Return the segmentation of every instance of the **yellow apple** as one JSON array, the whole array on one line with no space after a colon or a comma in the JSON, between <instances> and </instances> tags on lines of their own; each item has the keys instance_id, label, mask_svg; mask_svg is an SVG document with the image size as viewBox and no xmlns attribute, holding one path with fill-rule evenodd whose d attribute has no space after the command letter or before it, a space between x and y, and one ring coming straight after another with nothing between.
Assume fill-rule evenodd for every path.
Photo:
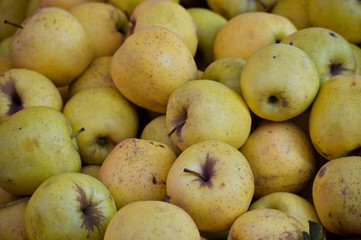
<instances>
[{"instance_id":1,"label":"yellow apple","mask_svg":"<svg viewBox=\"0 0 361 240\"><path fill-rule=\"evenodd\" d=\"M301 128L291 121L275 122L265 120L252 132L245 143L240 149L241 153L245 156L251 166L255 181L255 198L259 198L273 192L290 192L297 193L304 189L313 178L316 171L316 161L313 146L308 136Z\"/></svg>"},{"instance_id":2,"label":"yellow apple","mask_svg":"<svg viewBox=\"0 0 361 240\"><path fill-rule=\"evenodd\" d=\"M98 179L107 187L114 197L118 210L130 203L142 200L166 200L167 195L166 188L166 180L169 170L176 158L176 155L170 147L162 143L156 141L134 138L129 138L119 143L109 154L103 163L98 174Z\"/></svg>"},{"instance_id":3,"label":"yellow apple","mask_svg":"<svg viewBox=\"0 0 361 240\"><path fill-rule=\"evenodd\" d=\"M135 104L145 109L160 113L165 113L168 100L171 94L176 88L193 79L198 78L198 70L193 57L189 49L183 41L173 32L163 27L156 26L152 26L136 32L129 36L116 52L112 58L111 67L111 76L117 88L123 96Z\"/></svg>"},{"instance_id":4,"label":"yellow apple","mask_svg":"<svg viewBox=\"0 0 361 240\"><path fill-rule=\"evenodd\" d=\"M361 156L350 156L348 157L342 157L331 160L322 166L319 170L315 178L312 191L314 204L318 215L322 224L329 232L343 236L348 236L352 235L359 236L361 235L361 216L361 184Z\"/></svg>"},{"instance_id":5,"label":"yellow apple","mask_svg":"<svg viewBox=\"0 0 361 240\"><path fill-rule=\"evenodd\" d=\"M285 37L297 31L297 30L291 21L284 17L279 15L263 12L247 12L249 13L240 14L234 17L227 22L218 33L214 42L214 54L215 60L227 57L238 57L246 60L258 50L264 47L281 41Z\"/></svg>"}]
</instances>

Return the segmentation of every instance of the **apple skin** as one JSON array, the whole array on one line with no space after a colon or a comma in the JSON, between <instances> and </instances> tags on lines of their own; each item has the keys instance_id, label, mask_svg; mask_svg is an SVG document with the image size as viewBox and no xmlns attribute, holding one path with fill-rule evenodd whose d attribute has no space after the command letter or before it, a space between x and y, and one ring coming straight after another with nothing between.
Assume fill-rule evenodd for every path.
<instances>
[{"instance_id":1,"label":"apple skin","mask_svg":"<svg viewBox=\"0 0 361 240\"><path fill-rule=\"evenodd\" d=\"M311 27L302 29L285 37L280 43L289 44L292 42L292 45L301 49L310 57L315 64L320 78L320 86L330 78L336 75L353 75L356 71L356 60L352 49L348 41L338 33L326 28L318 27Z\"/></svg>"},{"instance_id":2,"label":"apple skin","mask_svg":"<svg viewBox=\"0 0 361 240\"><path fill-rule=\"evenodd\" d=\"M280 41L285 37L297 31L296 28L290 20L282 16L270 13L262 12L250 12L238 15L228 21L220 30L215 38L213 51L215 60L228 57L238 57L247 60L258 50L264 47Z\"/></svg>"},{"instance_id":3,"label":"apple skin","mask_svg":"<svg viewBox=\"0 0 361 240\"><path fill-rule=\"evenodd\" d=\"M231 228L227 240L240 239L245 240L262 239L277 239L282 240L295 239L299 240L303 239L303 224L295 218L288 214L279 210L263 208L264 209L258 209L250 210L243 214L234 221Z\"/></svg>"},{"instance_id":4,"label":"apple skin","mask_svg":"<svg viewBox=\"0 0 361 240\"><path fill-rule=\"evenodd\" d=\"M16 68L6 71L4 74L0 75L0 123L16 112L22 109L35 106L47 106L59 111L61 111L63 107L63 101L61 95L52 81L43 75L35 71L27 69Z\"/></svg>"},{"instance_id":5,"label":"apple skin","mask_svg":"<svg viewBox=\"0 0 361 240\"><path fill-rule=\"evenodd\" d=\"M69 9L78 5L89 2L102 2L105 0L39 0L39 6L40 8L49 7L56 7L68 10Z\"/></svg>"},{"instance_id":6,"label":"apple skin","mask_svg":"<svg viewBox=\"0 0 361 240\"><path fill-rule=\"evenodd\" d=\"M350 156L348 157L340 157L326 163L320 168L314 180L312 192L313 200L316 210L322 224L329 232L343 236L357 236L361 235L361 216L361 184L361 157L357 156Z\"/></svg>"},{"instance_id":7,"label":"apple skin","mask_svg":"<svg viewBox=\"0 0 361 240\"><path fill-rule=\"evenodd\" d=\"M249 109L239 94L234 91L225 85L216 81L203 79L190 81L176 89L169 98L166 114L166 122L170 137L173 143L182 151L194 144L206 140L221 140L237 148L243 145L249 135L252 121Z\"/></svg>"},{"instance_id":8,"label":"apple skin","mask_svg":"<svg viewBox=\"0 0 361 240\"><path fill-rule=\"evenodd\" d=\"M303 231L309 232L309 221L320 222L317 213L313 204L308 201L302 197L296 194L288 192L273 192L262 197L254 201L250 206L249 210L257 209L266 208L276 209L286 213L294 217L301 222L304 226Z\"/></svg>"},{"instance_id":9,"label":"apple skin","mask_svg":"<svg viewBox=\"0 0 361 240\"><path fill-rule=\"evenodd\" d=\"M182 209L175 205L162 201L148 200L144 200L127 204L117 212L111 220L107 228L104 238L104 240L118 240L121 235L123 240L142 239L167 240L169 239L180 240L200 240L200 234L192 218Z\"/></svg>"},{"instance_id":10,"label":"apple skin","mask_svg":"<svg viewBox=\"0 0 361 240\"><path fill-rule=\"evenodd\" d=\"M116 206L113 197L107 188L97 179L86 174L80 173L71 173L67 172L49 178L41 184L31 196L25 210L25 224L26 232L30 240L37 239L80 239L102 239L109 221L116 213Z\"/></svg>"},{"instance_id":11,"label":"apple skin","mask_svg":"<svg viewBox=\"0 0 361 240\"><path fill-rule=\"evenodd\" d=\"M80 171L82 173L87 174L96 178L97 178L99 171L101 167L101 165L86 165L82 167Z\"/></svg>"},{"instance_id":12,"label":"apple skin","mask_svg":"<svg viewBox=\"0 0 361 240\"><path fill-rule=\"evenodd\" d=\"M13 69L14 67L15 69L15 66L10 56L0 56L0 74L2 74L9 70Z\"/></svg>"},{"instance_id":13,"label":"apple skin","mask_svg":"<svg viewBox=\"0 0 361 240\"><path fill-rule=\"evenodd\" d=\"M18 1L10 0L3 0L1 1L0 10L0 20L1 24L0 37L0 42L6 38L13 35L16 32L17 28L8 24L4 24L4 20L7 20L18 24L22 22L26 17L26 12L27 8L28 0L16 0Z\"/></svg>"},{"instance_id":14,"label":"apple skin","mask_svg":"<svg viewBox=\"0 0 361 240\"><path fill-rule=\"evenodd\" d=\"M258 51L248 59L242 71L240 82L241 90L243 98L253 113L264 119L275 121L284 121L295 117L305 111L313 102L318 92L320 84L320 79L315 65L311 58L302 50L296 47L285 44L273 44L263 48Z\"/></svg>"},{"instance_id":15,"label":"apple skin","mask_svg":"<svg viewBox=\"0 0 361 240\"><path fill-rule=\"evenodd\" d=\"M166 179L169 170L176 158L176 155L170 147L162 143L156 141L134 138L129 138L119 143L109 154L101 166L97 178L107 187L114 197L118 210L132 202L143 200L158 200L165 201L167 197L166 188Z\"/></svg>"},{"instance_id":16,"label":"apple skin","mask_svg":"<svg viewBox=\"0 0 361 240\"><path fill-rule=\"evenodd\" d=\"M122 96L116 89L107 87L93 87L82 90L69 99L65 105L62 113L67 117L73 129L79 129L83 127L85 131L76 137L82 162L88 164L101 164L113 148L120 142L125 139L135 137L138 130L138 115L134 105Z\"/></svg>"},{"instance_id":17,"label":"apple skin","mask_svg":"<svg viewBox=\"0 0 361 240\"><path fill-rule=\"evenodd\" d=\"M22 197L20 196L18 196L14 194L10 193L6 191L2 188L0 186L0 206L7 203L18 199Z\"/></svg>"},{"instance_id":18,"label":"apple skin","mask_svg":"<svg viewBox=\"0 0 361 240\"><path fill-rule=\"evenodd\" d=\"M269 121L263 121L250 135L245 143L239 150L247 159L251 167L255 181L255 190L254 197L259 198L273 192L290 192L297 193L304 189L313 178L316 171L316 161L313 146L307 134L297 125L290 121L277 122Z\"/></svg>"},{"instance_id":19,"label":"apple skin","mask_svg":"<svg viewBox=\"0 0 361 240\"><path fill-rule=\"evenodd\" d=\"M361 95L361 75L351 75L349 76L339 75L333 77L324 83L320 89L319 93L312 106L309 121L309 129L310 135L313 145L321 156L329 160L344 156L359 154L359 149L361 142L360 124L361 118L361 106L359 102Z\"/></svg>"},{"instance_id":20,"label":"apple skin","mask_svg":"<svg viewBox=\"0 0 361 240\"><path fill-rule=\"evenodd\" d=\"M183 151L170 168L166 182L167 194L170 198L169 202L182 208L192 217L200 231L211 232L219 232L228 230L236 218L248 210L254 193L254 180L251 168L245 157L235 148L224 142L216 140L209 140L194 144ZM187 169L199 173L203 178L191 173L184 171Z\"/></svg>"},{"instance_id":21,"label":"apple skin","mask_svg":"<svg viewBox=\"0 0 361 240\"><path fill-rule=\"evenodd\" d=\"M355 75L361 75L361 48L358 46L354 44L350 43L350 45L353 50L354 56L355 54L356 64L356 70Z\"/></svg>"},{"instance_id":22,"label":"apple skin","mask_svg":"<svg viewBox=\"0 0 361 240\"><path fill-rule=\"evenodd\" d=\"M26 108L14 114L0 125L0 131L2 142L0 148L0 185L3 189L11 193L22 196L27 195L31 195L43 181L52 176L65 172L79 172L81 167L81 161L76 140L72 138L73 130L67 118L60 112L52 108L41 106Z\"/></svg>"}]
</instances>

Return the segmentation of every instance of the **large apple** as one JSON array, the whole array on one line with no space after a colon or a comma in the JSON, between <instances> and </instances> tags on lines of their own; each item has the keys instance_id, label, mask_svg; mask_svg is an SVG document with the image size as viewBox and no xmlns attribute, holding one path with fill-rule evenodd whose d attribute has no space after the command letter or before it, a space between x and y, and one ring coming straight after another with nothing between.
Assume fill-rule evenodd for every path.
<instances>
[{"instance_id":1,"label":"large apple","mask_svg":"<svg viewBox=\"0 0 361 240\"><path fill-rule=\"evenodd\" d=\"M64 106L63 113L69 121L73 129L79 129L83 127L85 131L76 137L82 162L88 164L102 164L104 160L113 148L121 141L128 138L136 137L138 130L138 115L134 105L122 96L116 89L107 87L93 87L82 90L70 98Z\"/></svg>"},{"instance_id":2,"label":"large apple","mask_svg":"<svg viewBox=\"0 0 361 240\"><path fill-rule=\"evenodd\" d=\"M226 142L236 148L242 147L247 138L251 129L251 118L250 111L240 95L222 83L211 80L193 80L177 88L170 97L168 102L166 114L166 122L171 140L182 150L198 142L206 140L218 140Z\"/></svg>"},{"instance_id":3,"label":"large apple","mask_svg":"<svg viewBox=\"0 0 361 240\"><path fill-rule=\"evenodd\" d=\"M162 143L156 141L134 138L129 138L119 143L109 154L101 166L97 177L110 191L113 195L118 209L119 209L132 202L143 200L166 200L167 196L166 187L166 182L168 171L177 157L170 147Z\"/></svg>"},{"instance_id":4,"label":"large apple","mask_svg":"<svg viewBox=\"0 0 361 240\"><path fill-rule=\"evenodd\" d=\"M348 41L339 34L326 28L318 27L309 27L298 31L289 35L282 40L281 43L292 44L306 52L315 64L320 78L320 85L321 85L330 78L336 75L350 75L355 74L356 68L356 60L352 49Z\"/></svg>"},{"instance_id":5,"label":"large apple","mask_svg":"<svg viewBox=\"0 0 361 240\"><path fill-rule=\"evenodd\" d=\"M103 240L118 240L121 235L122 240L144 239L155 240L166 240L170 239L175 240L200 240L200 234L192 218L181 208L175 205L162 201L148 200L144 200L128 204L119 210L114 216L109 223Z\"/></svg>"},{"instance_id":6,"label":"large apple","mask_svg":"<svg viewBox=\"0 0 361 240\"><path fill-rule=\"evenodd\" d=\"M4 74L0 75L0 123L16 112L22 109L35 106L47 106L59 111L61 111L63 107L63 101L59 92L51 80L39 73L35 71L27 69L16 68L6 71Z\"/></svg>"},{"instance_id":7,"label":"large apple","mask_svg":"<svg viewBox=\"0 0 361 240\"><path fill-rule=\"evenodd\" d=\"M211 232L216 232L225 231L229 229L236 218L248 210L254 193L254 181L252 172L249 164L244 156L234 147L224 142L217 140L210 140L197 143L184 150L176 160L169 171L166 183L167 190L167 194L170 198L169 202L182 208L192 217L200 231Z\"/></svg>"},{"instance_id":8,"label":"large apple","mask_svg":"<svg viewBox=\"0 0 361 240\"><path fill-rule=\"evenodd\" d=\"M55 240L74 239L82 240L89 239L103 239L106 228L110 220L116 213L116 206L113 197L107 188L97 179L86 174L80 173L63 173L49 178L41 184L31 196L25 210L25 226L27 235L30 240L37 239L51 239Z\"/></svg>"},{"instance_id":9,"label":"large apple","mask_svg":"<svg viewBox=\"0 0 361 240\"><path fill-rule=\"evenodd\" d=\"M348 155L360 155L361 133L361 125L359 124L361 120L361 107L360 103L361 91L361 75L346 76L340 75L333 77L324 83L319 93L312 106L309 121L309 129L312 142L314 146L321 156L329 160Z\"/></svg>"},{"instance_id":10,"label":"large apple","mask_svg":"<svg viewBox=\"0 0 361 240\"><path fill-rule=\"evenodd\" d=\"M77 19L70 13L63 9L55 7L46 7L38 10L23 22L21 27L14 35L10 45L10 54L15 66L19 68L27 68L41 73L53 81L56 86L64 86L68 84L83 72L91 62L94 54L91 42L85 30Z\"/></svg>"},{"instance_id":11,"label":"large apple","mask_svg":"<svg viewBox=\"0 0 361 240\"><path fill-rule=\"evenodd\" d=\"M320 81L316 67L313 61L305 52L298 48L287 44L272 44L261 49L251 56L246 63L241 74L240 82L242 95L245 101L253 113L264 119L275 121L283 121L295 117L305 111L313 102L319 90Z\"/></svg>"},{"instance_id":12,"label":"large apple","mask_svg":"<svg viewBox=\"0 0 361 240\"><path fill-rule=\"evenodd\" d=\"M227 57L238 57L247 60L258 50L264 47L281 41L285 37L297 31L296 28L290 20L282 16L270 13L262 12L247 12L249 13L239 14L231 19L221 28L216 37L214 43L214 56L215 60Z\"/></svg>"},{"instance_id":13,"label":"large apple","mask_svg":"<svg viewBox=\"0 0 361 240\"><path fill-rule=\"evenodd\" d=\"M0 145L0 175L0 185L4 190L17 195L31 195L41 183L51 176L64 172L79 172L81 167L81 160L78 152L76 140L72 137L74 133L68 120L62 113L52 108L41 106L26 108L10 116L7 120L0 124L0 138L2 142Z\"/></svg>"},{"instance_id":14,"label":"large apple","mask_svg":"<svg viewBox=\"0 0 361 240\"><path fill-rule=\"evenodd\" d=\"M192 55L189 49L181 39L173 32L163 27L156 26L152 26L136 32L129 36L116 52L113 56L111 64L111 76L116 86L123 96L135 104L145 109L160 113L165 113L168 100L172 92L179 86L191 80L198 78L198 72L196 64Z\"/></svg>"},{"instance_id":15,"label":"large apple","mask_svg":"<svg viewBox=\"0 0 361 240\"><path fill-rule=\"evenodd\" d=\"M252 132L245 143L240 149L241 153L246 157L251 167L255 181L255 198L259 198L273 192L280 192L280 191L297 193L306 187L313 178L316 171L316 161L313 146L307 134L297 125L290 121L274 122L265 120Z\"/></svg>"}]
</instances>

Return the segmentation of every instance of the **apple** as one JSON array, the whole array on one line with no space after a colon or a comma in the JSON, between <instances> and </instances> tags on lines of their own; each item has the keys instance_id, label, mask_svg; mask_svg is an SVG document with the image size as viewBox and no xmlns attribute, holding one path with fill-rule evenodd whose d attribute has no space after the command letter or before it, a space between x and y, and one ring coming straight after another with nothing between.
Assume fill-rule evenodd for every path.
<instances>
[{"instance_id":1,"label":"apple","mask_svg":"<svg viewBox=\"0 0 361 240\"><path fill-rule=\"evenodd\" d=\"M70 13L63 9L55 7L45 7L38 10L25 21L21 25L14 35L10 45L10 55L14 64L18 68L27 68L38 72L44 75L54 82L55 86L64 86L68 84L77 77L85 70L92 60L94 55L91 42L85 30L77 19Z\"/></svg>"},{"instance_id":2,"label":"apple","mask_svg":"<svg viewBox=\"0 0 361 240\"><path fill-rule=\"evenodd\" d=\"M361 113L361 105L358 103L361 96L361 75L353 75L347 76L343 75L339 75L333 77L324 83L320 89L319 93L314 102L310 113L309 124L310 137L314 147L321 156L329 160L348 155L360 155L361 134L360 129Z\"/></svg>"},{"instance_id":3,"label":"apple","mask_svg":"<svg viewBox=\"0 0 361 240\"><path fill-rule=\"evenodd\" d=\"M138 115L134 105L122 96L116 89L107 87L93 87L82 90L70 98L64 106L63 113L69 121L73 129L85 128L84 132L76 137L82 162L88 164L102 164L105 159L112 149L121 141L128 138L136 137L138 130Z\"/></svg>"},{"instance_id":4,"label":"apple","mask_svg":"<svg viewBox=\"0 0 361 240\"><path fill-rule=\"evenodd\" d=\"M80 173L74 173L67 172L50 177L39 186L30 198L25 210L25 228L29 239L51 239L55 240L72 239L103 239L106 228L111 219L116 213L116 206L113 197L107 188L97 179L86 174Z\"/></svg>"},{"instance_id":5,"label":"apple","mask_svg":"<svg viewBox=\"0 0 361 240\"><path fill-rule=\"evenodd\" d=\"M191 80L198 78L198 70L193 57L189 49L183 41L173 32L167 28L156 26L152 26L136 32L135 32L125 40L113 56L111 64L111 76L117 88L123 96L138 106L158 113L165 113L168 100L172 92L179 86Z\"/></svg>"},{"instance_id":6,"label":"apple","mask_svg":"<svg viewBox=\"0 0 361 240\"><path fill-rule=\"evenodd\" d=\"M301 222L304 226L304 231L309 232L309 221L320 222L316 211L314 205L304 198L296 194L288 192L273 192L262 197L254 201L251 205L249 209L250 210L266 208L276 209L286 213L294 217Z\"/></svg>"},{"instance_id":7,"label":"apple","mask_svg":"<svg viewBox=\"0 0 361 240\"><path fill-rule=\"evenodd\" d=\"M116 87L111 76L110 72L110 68L112 56L105 56L99 57L93 59L93 60L87 68L82 74L69 84L69 97L71 97L82 90L92 87L111 87L116 89Z\"/></svg>"},{"instance_id":8,"label":"apple","mask_svg":"<svg viewBox=\"0 0 361 240\"><path fill-rule=\"evenodd\" d=\"M215 60L228 57L238 57L247 60L258 50L266 46L278 43L285 37L297 31L296 28L290 20L282 16L270 13L262 12L247 12L236 16L229 20L220 30L215 38L213 51Z\"/></svg>"},{"instance_id":9,"label":"apple","mask_svg":"<svg viewBox=\"0 0 361 240\"><path fill-rule=\"evenodd\" d=\"M348 41L352 43L361 43L361 6L359 1L355 1L349 0L345 1L329 0L309 0L309 14L311 22L313 26L321 27L333 30L344 37Z\"/></svg>"},{"instance_id":10,"label":"apple","mask_svg":"<svg viewBox=\"0 0 361 240\"><path fill-rule=\"evenodd\" d=\"M320 79L315 65L311 58L302 50L296 47L285 44L272 44L261 49L251 56L246 63L242 71L240 81L242 96L245 101L252 112L264 119L275 121L283 121L295 117L305 111L313 102L318 92L320 83Z\"/></svg>"},{"instance_id":11,"label":"apple","mask_svg":"<svg viewBox=\"0 0 361 240\"><path fill-rule=\"evenodd\" d=\"M247 159L251 167L255 181L255 188L254 197L259 198L273 192L288 192L297 193L304 189L313 178L316 171L316 162L313 145L307 134L297 125L291 121L276 122L264 120L253 130L245 143L239 150Z\"/></svg>"},{"instance_id":12,"label":"apple","mask_svg":"<svg viewBox=\"0 0 361 240\"><path fill-rule=\"evenodd\" d=\"M114 197L118 210L130 203L143 200L158 200L165 201L167 197L166 186L166 179L169 170L176 158L176 155L170 147L162 143L156 141L134 138L129 138L119 143L109 154L102 164L97 177L109 190Z\"/></svg>"},{"instance_id":13,"label":"apple","mask_svg":"<svg viewBox=\"0 0 361 240\"><path fill-rule=\"evenodd\" d=\"M244 143L249 135L251 128L251 118L250 111L240 95L225 85L219 82L211 80L194 80L186 83L176 89L169 98L166 114L166 122L171 140L182 151L194 144L206 140L218 140L226 142L236 148L241 147Z\"/></svg>"},{"instance_id":14,"label":"apple","mask_svg":"<svg viewBox=\"0 0 361 240\"><path fill-rule=\"evenodd\" d=\"M186 45L189 49L193 57L195 54L197 49L198 43L197 26L191 14L180 4L170 0L144 0L138 4L132 13L129 21L128 36L150 26L158 26L166 28L175 33Z\"/></svg>"},{"instance_id":15,"label":"apple","mask_svg":"<svg viewBox=\"0 0 361 240\"><path fill-rule=\"evenodd\" d=\"M336 75L351 75L355 74L356 68L356 60L352 49L348 41L339 34L326 28L318 27L310 27L308 28L299 30L296 32L284 38L281 43L289 44L292 42L293 46L300 48L312 59L316 66L320 79L320 86L330 78Z\"/></svg>"},{"instance_id":16,"label":"apple","mask_svg":"<svg viewBox=\"0 0 361 240\"><path fill-rule=\"evenodd\" d=\"M170 198L169 202L178 206L185 210L193 219L200 231L211 232L219 232L229 230L236 218L248 210L254 193L254 180L251 168L245 157L234 147L222 141L216 140L207 140L195 144L189 147L182 152L170 168L166 182L167 194Z\"/></svg>"},{"instance_id":17,"label":"apple","mask_svg":"<svg viewBox=\"0 0 361 240\"><path fill-rule=\"evenodd\" d=\"M295 218L288 214L279 210L273 209L264 208L262 209L258 209L250 210L237 218L232 225L227 240L240 239L244 240L263 239L278 239L282 240L295 239L303 239L303 231L304 227L302 223Z\"/></svg>"},{"instance_id":18,"label":"apple","mask_svg":"<svg viewBox=\"0 0 361 240\"><path fill-rule=\"evenodd\" d=\"M68 10L71 14L77 18L87 32L92 44L94 51L94 58L105 56L112 56L124 41L127 33L128 20L124 12L112 5L102 2L88 2L86 3L80 4L73 7Z\"/></svg>"},{"instance_id":19,"label":"apple","mask_svg":"<svg viewBox=\"0 0 361 240\"><path fill-rule=\"evenodd\" d=\"M23 197L16 200L7 203L0 206L0 239L5 240L19 240L28 239L26 234L24 218L25 212L26 207L30 197Z\"/></svg>"},{"instance_id":20,"label":"apple","mask_svg":"<svg viewBox=\"0 0 361 240\"><path fill-rule=\"evenodd\" d=\"M0 145L0 182L0 186L7 192L17 195L31 195L43 181L52 176L65 172L79 172L81 167L81 162L76 141L73 135L74 133L68 120L61 112L49 107L41 106L26 108L10 116L7 120L0 124L0 137L3 141Z\"/></svg>"},{"instance_id":21,"label":"apple","mask_svg":"<svg viewBox=\"0 0 361 240\"><path fill-rule=\"evenodd\" d=\"M348 157L340 157L326 163L320 168L314 180L312 192L314 204L317 213L323 226L330 232L342 236L357 236L361 235L361 216L361 184L361 156L350 156Z\"/></svg>"},{"instance_id":22,"label":"apple","mask_svg":"<svg viewBox=\"0 0 361 240\"><path fill-rule=\"evenodd\" d=\"M35 71L21 68L15 68L5 72L4 74L0 75L0 123L7 119L8 117L22 109L37 106L47 106L59 111L61 111L63 107L63 101L61 95L52 81L43 75Z\"/></svg>"},{"instance_id":23,"label":"apple","mask_svg":"<svg viewBox=\"0 0 361 240\"><path fill-rule=\"evenodd\" d=\"M121 236L122 240L143 239L165 240L169 239L180 240L200 240L200 234L192 218L182 209L172 204L163 201L149 200L144 200L127 204L116 213L109 223L105 233L104 240L117 240Z\"/></svg>"}]
</instances>

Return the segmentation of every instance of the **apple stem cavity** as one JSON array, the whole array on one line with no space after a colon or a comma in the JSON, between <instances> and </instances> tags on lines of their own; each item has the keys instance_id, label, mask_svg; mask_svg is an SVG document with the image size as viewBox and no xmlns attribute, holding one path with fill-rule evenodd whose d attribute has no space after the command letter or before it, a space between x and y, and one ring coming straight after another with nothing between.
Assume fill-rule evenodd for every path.
<instances>
[{"instance_id":1,"label":"apple stem cavity","mask_svg":"<svg viewBox=\"0 0 361 240\"><path fill-rule=\"evenodd\" d=\"M170 138L173 133L178 129L181 129L185 123L186 121L186 119L182 121L172 129L170 133L168 133L168 137Z\"/></svg>"},{"instance_id":2,"label":"apple stem cavity","mask_svg":"<svg viewBox=\"0 0 361 240\"><path fill-rule=\"evenodd\" d=\"M194 175L195 175L203 180L203 181L208 182L209 180L209 179L203 176L199 173L195 171L185 168L184 167L183 172L190 173Z\"/></svg>"},{"instance_id":3,"label":"apple stem cavity","mask_svg":"<svg viewBox=\"0 0 361 240\"><path fill-rule=\"evenodd\" d=\"M72 139L76 137L81 133L86 130L85 129L83 126L82 128L81 128L71 136L71 140Z\"/></svg>"},{"instance_id":4,"label":"apple stem cavity","mask_svg":"<svg viewBox=\"0 0 361 240\"><path fill-rule=\"evenodd\" d=\"M272 95L272 97L271 95L268 99L268 102L273 104L278 102L278 98L277 97Z\"/></svg>"},{"instance_id":5,"label":"apple stem cavity","mask_svg":"<svg viewBox=\"0 0 361 240\"><path fill-rule=\"evenodd\" d=\"M23 29L23 26L19 25L19 24L6 20L4 20L4 23L18 28Z\"/></svg>"}]
</instances>

